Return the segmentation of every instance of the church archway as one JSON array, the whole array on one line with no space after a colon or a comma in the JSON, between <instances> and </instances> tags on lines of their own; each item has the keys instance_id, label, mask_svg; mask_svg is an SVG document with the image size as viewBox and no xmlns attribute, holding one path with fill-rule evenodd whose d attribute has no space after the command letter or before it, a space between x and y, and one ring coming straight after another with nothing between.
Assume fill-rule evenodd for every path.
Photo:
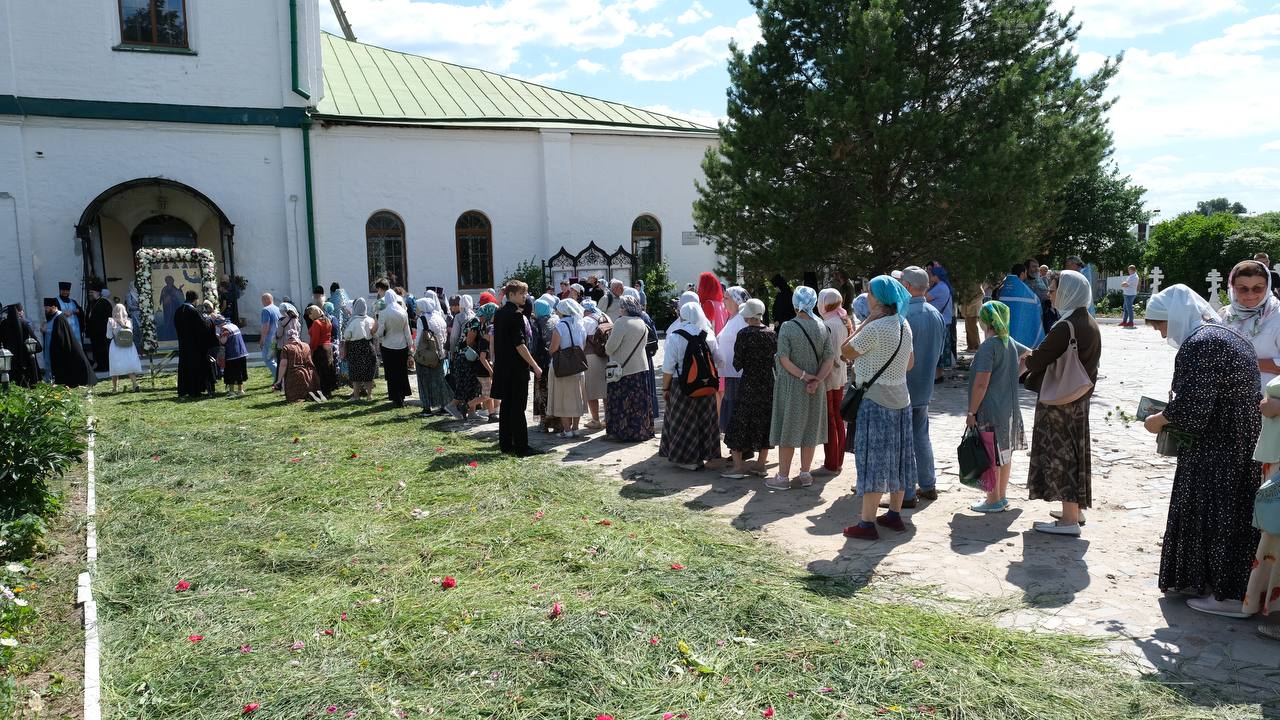
<instances>
[{"instance_id":1,"label":"church archway","mask_svg":"<svg viewBox=\"0 0 1280 720\"><path fill-rule=\"evenodd\" d=\"M213 251L219 275L235 276L234 247L234 225L218 205L201 192L180 182L157 177L135 179L113 186L96 197L84 210L76 227L76 235L81 244L84 279L96 278L105 281L115 297L123 298L135 277L134 258L136 250L142 247L201 247Z\"/></svg>"}]
</instances>

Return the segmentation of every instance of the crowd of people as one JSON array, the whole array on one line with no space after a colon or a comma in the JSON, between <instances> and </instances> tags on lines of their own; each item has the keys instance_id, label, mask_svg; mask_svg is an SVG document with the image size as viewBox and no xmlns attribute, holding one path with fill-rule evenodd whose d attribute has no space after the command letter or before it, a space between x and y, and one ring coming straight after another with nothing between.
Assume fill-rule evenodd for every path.
<instances>
[{"instance_id":1,"label":"crowd of people","mask_svg":"<svg viewBox=\"0 0 1280 720\"><path fill-rule=\"evenodd\" d=\"M658 454L688 472L716 465L727 479L761 478L764 487L777 492L811 487L816 477L840 474L852 453L860 511L843 535L865 541L908 529L902 511L939 497L928 417L934 389L957 355L957 296L945 268L934 262L874 277L861 292L839 271L824 289L812 273L798 287L775 275L771 303L706 271L675 303L678 318L661 334L649 313L643 284L569 279L537 297L519 279L479 294L441 298L436 287L415 298L383 279L374 284L376 300L317 285L306 308L262 295L262 358L285 401L329 401L345 381L353 401L371 398L379 374L391 405L401 408L416 391L422 415L448 415L461 422L497 422L499 449L518 456L536 455L525 414L531 393L535 431L567 440L602 430L607 441L634 443L652 439L662 412ZM1228 281L1231 302L1220 315L1188 287L1175 285L1149 298L1145 319L1178 349L1169 403L1146 420L1146 428L1180 442L1159 581L1161 590L1187 594L1193 609L1237 618L1266 612L1280 600L1280 295L1265 261L1248 260L1233 268ZM971 351L965 422L991 461L979 481L986 496L969 507L978 514L1006 512L1014 452L1028 448L1019 389L1038 395L1031 427L1028 498L1060 504L1034 531L1057 536L1080 536L1093 500L1089 411L1103 348L1089 280L1076 257L1057 273L1033 260L1015 265L990 293L964 304ZM221 376L230 397L243 397L249 351L240 328L190 291L175 312L179 396L208 396ZM80 310L65 286L61 297L46 299L43 343L48 377L63 385L93 384L97 376L80 342ZM95 292L86 325L94 357L114 380L140 374L136 323L126 306ZM0 342L11 348L38 337L20 306L8 306L0 324ZM1122 284L1126 299L1123 326L1131 328L1139 278L1132 267ZM40 378L36 353L15 358L15 376L26 385Z\"/></svg>"}]
</instances>

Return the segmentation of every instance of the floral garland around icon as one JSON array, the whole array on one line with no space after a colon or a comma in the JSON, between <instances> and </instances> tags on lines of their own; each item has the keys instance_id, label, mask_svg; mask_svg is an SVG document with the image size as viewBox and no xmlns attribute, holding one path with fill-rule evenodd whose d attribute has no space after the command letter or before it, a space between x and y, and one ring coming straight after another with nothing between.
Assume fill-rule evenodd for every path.
<instances>
[{"instance_id":1,"label":"floral garland around icon","mask_svg":"<svg viewBox=\"0 0 1280 720\"><path fill-rule=\"evenodd\" d=\"M138 290L140 307L144 309L141 315L142 349L149 355L155 353L158 347L153 308L153 289L151 277L153 266L164 266L170 264L198 263L200 270L203 298L217 306L217 279L214 254L211 250L199 248L144 248L136 252L136 285Z\"/></svg>"}]
</instances>

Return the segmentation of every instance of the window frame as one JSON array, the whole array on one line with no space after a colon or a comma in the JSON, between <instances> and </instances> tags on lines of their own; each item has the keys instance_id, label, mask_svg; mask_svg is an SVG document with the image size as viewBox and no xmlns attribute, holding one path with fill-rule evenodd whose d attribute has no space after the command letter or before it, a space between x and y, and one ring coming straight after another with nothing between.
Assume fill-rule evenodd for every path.
<instances>
[{"instance_id":1,"label":"window frame","mask_svg":"<svg viewBox=\"0 0 1280 720\"><path fill-rule=\"evenodd\" d=\"M187 5L187 0L175 0L181 4L183 21L182 26L182 45L161 43L153 41L128 40L126 34L124 0L117 0L117 5L120 34L120 44L114 49L127 50L137 50L159 52L169 52L181 54L192 54L190 31L190 23L191 19ZM147 0L152 18L152 38L156 36L156 0Z\"/></svg>"},{"instance_id":2,"label":"window frame","mask_svg":"<svg viewBox=\"0 0 1280 720\"><path fill-rule=\"evenodd\" d=\"M649 213L641 213L634 218L631 227L631 241L630 248L636 262L637 272L642 274L650 268L645 264L643 255L638 245L638 240L652 237L654 241L654 266L660 265L663 260L662 254L663 236L662 224L655 214ZM656 232L640 231L636 230L636 224L646 218L652 221L657 228Z\"/></svg>"},{"instance_id":3,"label":"window frame","mask_svg":"<svg viewBox=\"0 0 1280 720\"><path fill-rule=\"evenodd\" d=\"M455 251L458 289L465 290L487 289L494 286L494 237L493 222L487 214L481 211L472 209L462 212L455 222ZM463 219L472 214L482 218L486 226L484 236L487 242L487 281L480 284L464 284L463 269L463 239L480 237L481 233L474 229L460 227Z\"/></svg>"},{"instance_id":4,"label":"window frame","mask_svg":"<svg viewBox=\"0 0 1280 720\"><path fill-rule=\"evenodd\" d=\"M369 253L369 243L371 239L371 231L376 232L382 243L382 253L384 261L386 254L385 241L393 236L386 231L369 227L373 220L381 215L392 217L399 225L400 259L400 266L393 269L400 274L392 284L394 286L408 287L407 274L409 266L407 232L407 224L401 214L385 208L372 212L366 220L365 227L366 272L370 275L368 283L371 293L374 282L381 277L387 277L386 272L394 268L384 267L381 275L372 274L373 267L372 258Z\"/></svg>"}]
</instances>

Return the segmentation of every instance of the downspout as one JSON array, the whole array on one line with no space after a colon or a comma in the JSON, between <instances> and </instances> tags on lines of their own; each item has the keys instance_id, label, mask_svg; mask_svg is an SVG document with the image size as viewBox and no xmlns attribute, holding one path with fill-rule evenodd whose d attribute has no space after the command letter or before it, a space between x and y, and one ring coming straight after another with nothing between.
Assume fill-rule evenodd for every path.
<instances>
[{"instance_id":1,"label":"downspout","mask_svg":"<svg viewBox=\"0 0 1280 720\"><path fill-rule=\"evenodd\" d=\"M302 133L304 173L304 191L309 262L311 286L318 285L316 240L314 212L310 133L312 121L305 113L299 125ZM297 0L289 0L290 16L291 66L292 92L309 101L311 95L300 87L298 5Z\"/></svg>"},{"instance_id":2,"label":"downspout","mask_svg":"<svg viewBox=\"0 0 1280 720\"><path fill-rule=\"evenodd\" d=\"M313 189L310 134L312 123L311 117L305 117L300 124L303 141L304 180L306 221L311 284L312 288L318 284L317 271L317 258L315 226L313 204Z\"/></svg>"}]
</instances>

